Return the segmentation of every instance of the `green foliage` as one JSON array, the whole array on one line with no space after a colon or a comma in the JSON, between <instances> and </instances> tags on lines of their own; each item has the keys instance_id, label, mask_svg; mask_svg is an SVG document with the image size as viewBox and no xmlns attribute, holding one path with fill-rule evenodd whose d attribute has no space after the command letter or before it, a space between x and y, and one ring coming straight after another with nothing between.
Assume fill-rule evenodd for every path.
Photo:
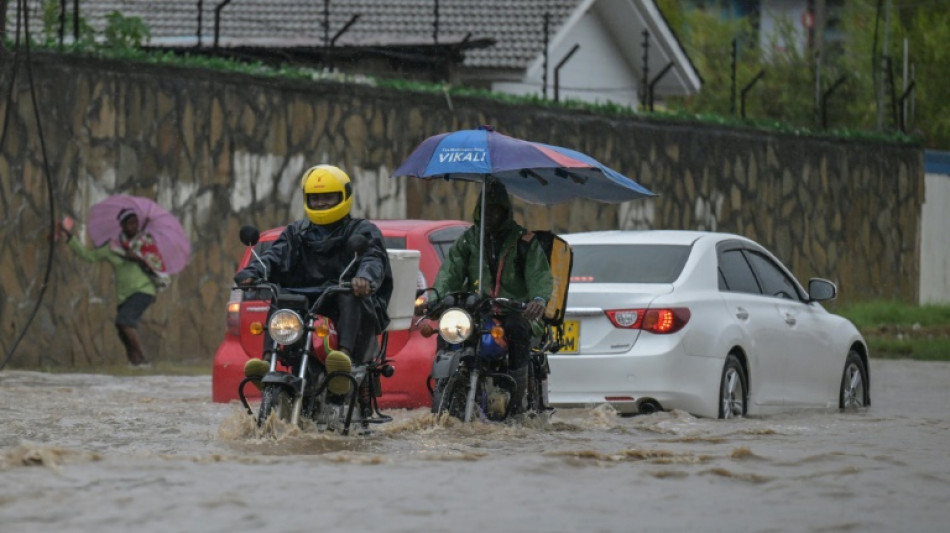
<instances>
[{"instance_id":1,"label":"green foliage","mask_svg":"<svg viewBox=\"0 0 950 533\"><path fill-rule=\"evenodd\" d=\"M751 80L759 70L758 50L755 44L751 25L744 19L729 21L721 19L716 13L693 9L670 18L681 21L682 26L676 29L688 54L704 80L703 89L696 95L672 101L670 108L680 108L688 112L712 113L727 116L733 112L736 104L731 100L732 90L732 41L736 40L738 63L737 61L736 85L741 86Z\"/></svg>"},{"instance_id":2,"label":"green foliage","mask_svg":"<svg viewBox=\"0 0 950 533\"><path fill-rule=\"evenodd\" d=\"M933 337L919 338L904 334L900 337L886 338L871 337L867 339L869 351L872 358L895 359L909 359L929 361L950 361L950 338L944 337Z\"/></svg>"},{"instance_id":3,"label":"green foliage","mask_svg":"<svg viewBox=\"0 0 950 533\"><path fill-rule=\"evenodd\" d=\"M43 31L41 36L38 40L49 47L59 43L59 33L62 28L64 41L73 37L75 14L69 10L61 21L60 17L61 13L59 0L45 0L42 6ZM79 37L78 42L71 42L70 46L74 48L89 48L95 46L95 32L84 17L79 16Z\"/></svg>"},{"instance_id":4,"label":"green foliage","mask_svg":"<svg viewBox=\"0 0 950 533\"><path fill-rule=\"evenodd\" d=\"M150 30L139 17L126 17L117 11L114 11L107 15L107 25L103 33L105 40L105 46L112 48L123 49L139 48L150 39Z\"/></svg>"},{"instance_id":5,"label":"green foliage","mask_svg":"<svg viewBox=\"0 0 950 533\"><path fill-rule=\"evenodd\" d=\"M871 356L877 358L910 358L920 360L950 361L950 305L928 305L918 306L895 301L867 301L847 305L831 311L848 318L859 328L866 340Z\"/></svg>"},{"instance_id":6,"label":"green foliage","mask_svg":"<svg viewBox=\"0 0 950 533\"><path fill-rule=\"evenodd\" d=\"M59 51L122 60L233 72L258 76L364 84L396 90L443 94L450 107L454 97L482 98L514 104L574 110L608 116L637 116L648 120L709 123L813 136L919 144L919 138L889 129L879 131L866 127L866 122L874 113L853 103L867 102L867 97L858 97L857 88L867 84L854 74L862 70L852 65L823 67L821 73L826 86L843 71L849 73L848 81L835 94L836 104L829 106L829 130L821 129L814 103L815 90L810 60L793 48L783 49L777 41L770 49L782 51L763 57L750 23L744 19L725 21L716 13L693 9L684 3L673 0L658 0L665 17L680 36L685 48L704 79L704 88L698 95L670 101L667 108L654 113L635 110L628 106L612 103L594 104L572 100L557 102L534 95L513 95L450 85L342 74L313 68L269 65L258 62L246 62L199 54L148 51L141 48L150 38L150 31L138 17L123 17L119 12L110 13L101 44L95 42L96 33L81 19L81 41L59 50L50 36L58 32L59 4L58 0L46 0L44 4L45 38L39 45ZM739 116L741 91L764 69L765 75L748 92L745 120ZM736 86L732 86L730 62L733 38L737 43L738 57ZM789 25L778 37L785 42L791 42ZM866 10L856 23L867 24Z\"/></svg>"},{"instance_id":7,"label":"green foliage","mask_svg":"<svg viewBox=\"0 0 950 533\"><path fill-rule=\"evenodd\" d=\"M670 108L693 113L730 115L730 109L740 114L742 88L751 82L759 71L766 73L747 91L746 116L759 120L780 122L800 131L820 131L825 121L830 129L845 129L875 138L893 133L907 139L921 138L928 147L950 149L950 85L945 81L950 64L950 9L931 9L929 4L907 0L894 2L889 27L885 28L884 3L877 0L846 0L841 15L841 30L844 36L843 49L828 48L821 59L784 43L794 42L793 21L779 21L776 33L762 53L747 19L723 20L718 10L695 9L671 0L661 0L657 3L705 80L701 94L668 102ZM905 36L916 75L913 104L909 105L905 121L912 135L901 135L899 101L905 84L901 63ZM740 42L735 89L731 81L732 39ZM883 71L881 57L886 32L888 36L885 56L890 58L889 71Z\"/></svg>"},{"instance_id":8,"label":"green foliage","mask_svg":"<svg viewBox=\"0 0 950 533\"><path fill-rule=\"evenodd\" d=\"M850 304L839 309L834 312L850 319L858 328L874 328L884 325L895 325L910 326L917 324L924 327L944 325L950 326L950 305L911 305L895 301L870 301Z\"/></svg>"}]
</instances>

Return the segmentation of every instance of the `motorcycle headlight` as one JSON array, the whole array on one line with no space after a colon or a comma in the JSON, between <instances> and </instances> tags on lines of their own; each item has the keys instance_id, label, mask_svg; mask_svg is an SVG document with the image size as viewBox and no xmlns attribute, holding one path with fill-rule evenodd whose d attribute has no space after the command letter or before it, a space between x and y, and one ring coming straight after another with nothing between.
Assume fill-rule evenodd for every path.
<instances>
[{"instance_id":1,"label":"motorcycle headlight","mask_svg":"<svg viewBox=\"0 0 950 533\"><path fill-rule=\"evenodd\" d=\"M442 339L451 344L455 344L460 343L467 339L472 333L472 320L469 314L463 310L455 308L451 308L444 312L439 319L439 333Z\"/></svg>"},{"instance_id":2,"label":"motorcycle headlight","mask_svg":"<svg viewBox=\"0 0 950 533\"><path fill-rule=\"evenodd\" d=\"M272 339L279 344L284 345L290 345L295 343L302 337L304 330L304 326L303 319L295 312L284 308L273 313L268 322L268 332Z\"/></svg>"}]
</instances>

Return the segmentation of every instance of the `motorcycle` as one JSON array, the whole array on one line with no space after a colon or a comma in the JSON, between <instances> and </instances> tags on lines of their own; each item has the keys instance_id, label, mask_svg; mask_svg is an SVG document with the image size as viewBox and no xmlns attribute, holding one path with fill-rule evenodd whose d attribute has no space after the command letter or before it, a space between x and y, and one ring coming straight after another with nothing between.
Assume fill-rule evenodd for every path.
<instances>
[{"instance_id":1,"label":"motorcycle","mask_svg":"<svg viewBox=\"0 0 950 533\"><path fill-rule=\"evenodd\" d=\"M526 303L506 298L496 298L465 292L449 293L434 305L427 307L418 321L438 319L438 333L441 338L428 382L429 390L432 395L432 412L437 414L446 413L467 423L476 418L492 421L503 421L511 417L513 405L512 399L516 381L508 374L508 352L504 329L500 324L499 313L503 308L520 313L526 308ZM543 335L532 339L528 368L525 413L536 415L551 410L547 403L547 377L550 372L547 355L558 351L562 346L557 328L546 324Z\"/></svg>"},{"instance_id":2,"label":"motorcycle","mask_svg":"<svg viewBox=\"0 0 950 533\"><path fill-rule=\"evenodd\" d=\"M327 354L336 348L336 329L331 319L316 313L327 296L352 291L350 282L343 281L346 275L356 264L369 245L364 237L356 235L347 242L347 248L354 256L340 277L338 284L321 290L284 288L272 283L262 281L233 288L244 291L246 299L269 300L270 307L266 325L256 322L250 324L251 332L260 336L266 332L270 340L265 340L262 360L269 362L269 371L260 379L261 401L255 418L259 427L271 416L297 426L302 419L309 419L321 430L339 431L348 436L355 408L360 405L360 426L365 431L371 423L389 422L391 418L379 412L377 398L382 394L381 377L392 377L394 369L385 356L388 332L382 333L382 343L371 342L367 350L374 350L375 354L368 364L354 366L351 372L327 370ZM328 387L333 379L349 380L349 393L343 405L328 402ZM256 228L246 226L240 230L240 241L250 248L254 257L264 265L254 248L261 235ZM249 415L255 415L247 400L245 386L258 378L251 376L244 379L238 386L238 395ZM315 297L313 305L307 303Z\"/></svg>"}]
</instances>

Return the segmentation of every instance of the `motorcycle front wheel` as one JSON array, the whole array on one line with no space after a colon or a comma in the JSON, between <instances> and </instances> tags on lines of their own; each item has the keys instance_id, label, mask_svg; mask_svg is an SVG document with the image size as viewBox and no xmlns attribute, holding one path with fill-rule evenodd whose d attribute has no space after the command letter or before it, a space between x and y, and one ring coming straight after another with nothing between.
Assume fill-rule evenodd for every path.
<instances>
[{"instance_id":1,"label":"motorcycle front wheel","mask_svg":"<svg viewBox=\"0 0 950 533\"><path fill-rule=\"evenodd\" d=\"M437 413L447 413L451 416L464 421L465 410L469 384L469 372L461 370L448 377L441 393Z\"/></svg>"},{"instance_id":2,"label":"motorcycle front wheel","mask_svg":"<svg viewBox=\"0 0 950 533\"><path fill-rule=\"evenodd\" d=\"M542 385L534 361L528 365L529 370L526 388L526 413L539 413L543 410Z\"/></svg>"},{"instance_id":3,"label":"motorcycle front wheel","mask_svg":"<svg viewBox=\"0 0 950 533\"><path fill-rule=\"evenodd\" d=\"M272 412L279 419L285 422L290 422L293 408L293 400L290 394L286 388L277 384L265 384L262 390L262 398L257 421L259 428L270 417Z\"/></svg>"}]
</instances>

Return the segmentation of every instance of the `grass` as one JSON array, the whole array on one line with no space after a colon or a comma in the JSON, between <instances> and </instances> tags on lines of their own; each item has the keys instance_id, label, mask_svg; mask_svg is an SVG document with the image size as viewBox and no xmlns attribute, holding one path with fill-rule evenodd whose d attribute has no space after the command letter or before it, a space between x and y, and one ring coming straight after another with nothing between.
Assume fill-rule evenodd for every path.
<instances>
[{"instance_id":1,"label":"grass","mask_svg":"<svg viewBox=\"0 0 950 533\"><path fill-rule=\"evenodd\" d=\"M871 357L877 358L926 360L931 361L950 361L950 305L913 305L892 301L870 301L846 305L832 311L850 319L859 329L867 341Z\"/></svg>"}]
</instances>

